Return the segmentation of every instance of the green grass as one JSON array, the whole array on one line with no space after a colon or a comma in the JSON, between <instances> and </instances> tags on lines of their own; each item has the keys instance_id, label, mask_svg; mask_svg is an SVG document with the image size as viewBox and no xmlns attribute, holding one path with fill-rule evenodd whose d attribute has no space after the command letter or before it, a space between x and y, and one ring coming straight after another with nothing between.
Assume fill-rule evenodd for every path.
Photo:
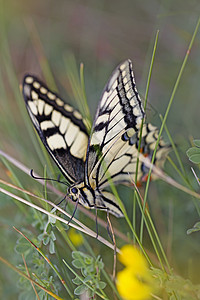
<instances>
[{"instance_id":1,"label":"green grass","mask_svg":"<svg viewBox=\"0 0 200 300\"><path fill-rule=\"evenodd\" d=\"M0 104L1 112L0 151L0 189L1 193L0 202L0 254L1 258L0 269L0 299L75 299L74 291L77 287L81 290L85 278L80 270L86 270L86 274L96 280L85 284L98 299L107 299L120 298L111 276L113 269L113 246L106 229L107 225L105 213L98 211L98 221L99 235L96 239L95 212L85 210L79 207L72 222L68 225L69 215L75 210L72 202L61 208L54 215L51 209L66 194L66 187L54 182L42 183L29 177L29 170L33 168L34 172L49 178L57 178L59 172L49 157L34 131L25 108L19 87L24 71L22 67L18 73L19 64L12 47L16 42L15 33L9 30L8 19L9 8L5 6L1 21L2 41L0 55L1 60L0 73ZM127 213L124 219L110 218L114 228L118 250L123 245L135 241L139 244L151 266L153 274L157 277L161 289L153 299L185 299L199 299L199 232L194 233L198 226L187 235L187 230L192 228L199 219L199 194L194 192L197 188L195 179L190 170L185 151L189 148L188 144L184 147L186 136L181 140L177 132L178 143L171 138L176 136L176 113L174 117L172 102L176 101L178 95L183 95L185 90L181 82L185 80L183 71L187 73L187 65L192 57L194 39L198 29L198 24L194 32L194 21L188 33L187 43L181 49L185 53L179 61L177 75L171 74L165 75L173 78L173 82L168 91L168 105L166 110L158 105L163 117L159 126L160 130L159 138L163 133L173 146L169 161L165 164L167 177L152 183L148 180L146 185L138 192L132 188L120 187L116 189L111 183L111 188L124 206ZM23 19L25 31L20 23L21 37L21 47L25 46L28 38L32 49L26 64L27 69L33 61L38 60L36 71L41 74L52 89L58 89L62 95L67 95L79 109L87 120L88 128L92 125L88 106L93 108L98 104L92 100L96 94L94 82L101 78L98 88L102 88L115 64L109 62L96 66L85 58L87 40L85 39L79 54L76 47L73 52L85 62L83 74L83 63L79 69L78 58L63 49L56 51L60 58L59 67L53 65L54 53L49 54L50 46L47 51L44 32L40 33L36 22L37 18ZM68 235L69 226L74 226L84 239L80 246L74 246ZM149 78L145 95L151 97L151 89L150 78L154 81L157 53L160 60L158 43L151 67L152 74ZM170 112L173 117L170 122L174 122L175 133L168 118ZM144 209L142 203L148 203L150 209ZM88 5L95 12L102 9ZM150 54L145 58L150 66ZM105 289L103 283L96 289L99 282L106 282ZM24 15L20 11L16 11L16 16ZM123 267L117 262L117 271ZM124 60L119 55L115 60ZM77 257L76 267L72 262ZM71 280L77 278L78 285ZM178 109L184 109L180 102ZM26 48L21 51L26 54ZM149 111L147 102L147 116ZM77 251L84 253L85 257ZM97 278L95 272L98 268Z\"/></svg>"}]
</instances>

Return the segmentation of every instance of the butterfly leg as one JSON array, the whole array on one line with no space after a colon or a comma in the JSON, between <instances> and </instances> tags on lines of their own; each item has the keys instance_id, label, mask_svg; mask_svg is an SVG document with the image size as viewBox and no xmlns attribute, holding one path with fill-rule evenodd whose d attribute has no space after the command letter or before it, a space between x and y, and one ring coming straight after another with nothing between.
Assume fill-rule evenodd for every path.
<instances>
[{"instance_id":1,"label":"butterfly leg","mask_svg":"<svg viewBox=\"0 0 200 300\"><path fill-rule=\"evenodd\" d=\"M96 230L96 235L97 233L96 238L97 240L98 236L98 218L97 213L97 209L95 206L95 212L96 218L95 216Z\"/></svg>"},{"instance_id":2,"label":"butterfly leg","mask_svg":"<svg viewBox=\"0 0 200 300\"><path fill-rule=\"evenodd\" d=\"M74 210L71 217L68 222L67 225L69 225L69 224L73 218L76 212L78 205L79 202L78 199L76 201Z\"/></svg>"},{"instance_id":3,"label":"butterfly leg","mask_svg":"<svg viewBox=\"0 0 200 300\"><path fill-rule=\"evenodd\" d=\"M110 220L109 211L107 211L107 216L108 228L108 232L110 236L111 234L112 243L113 241L114 251L114 256L113 269L113 273L112 278L113 276L113 281L115 281L116 273L116 242L113 228Z\"/></svg>"}]
</instances>

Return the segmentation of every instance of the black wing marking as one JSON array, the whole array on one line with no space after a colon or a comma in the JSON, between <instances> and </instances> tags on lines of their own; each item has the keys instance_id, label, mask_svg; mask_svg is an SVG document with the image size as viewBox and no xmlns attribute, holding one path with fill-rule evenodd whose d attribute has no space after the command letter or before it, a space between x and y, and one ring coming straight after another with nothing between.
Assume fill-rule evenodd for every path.
<instances>
[{"instance_id":1,"label":"black wing marking","mask_svg":"<svg viewBox=\"0 0 200 300\"><path fill-rule=\"evenodd\" d=\"M84 169L88 139L88 134L81 115L78 111L74 109L69 105L64 103L57 94L49 90L47 86L40 81L35 76L29 75L25 75L23 83L23 94L27 109L31 119L44 145L70 184L84 180Z\"/></svg>"}]
</instances>

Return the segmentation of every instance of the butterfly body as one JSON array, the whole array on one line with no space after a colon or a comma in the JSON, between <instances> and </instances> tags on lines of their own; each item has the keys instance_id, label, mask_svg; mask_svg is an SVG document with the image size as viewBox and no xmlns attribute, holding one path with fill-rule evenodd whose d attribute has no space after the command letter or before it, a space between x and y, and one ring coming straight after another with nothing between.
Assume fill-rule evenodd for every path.
<instances>
[{"instance_id":1,"label":"butterfly body","mask_svg":"<svg viewBox=\"0 0 200 300\"><path fill-rule=\"evenodd\" d=\"M64 102L57 94L50 91L46 85L30 74L25 76L23 84L23 94L28 112L33 123L45 147L54 160L69 183L68 193L73 201L77 201L84 206L88 208L93 208L106 210L118 217L124 216L114 195L106 190L110 184L110 178L114 184L126 184L130 185L131 181L135 179L141 124L145 116L144 110L136 88L131 61L127 60L118 66L111 76L103 92L94 120L90 135L88 133L84 121L80 113L72 107ZM158 129L150 124L144 124L142 132L141 146L140 151L143 155L151 158L154 150L158 134ZM161 140L158 147L156 159L154 163L158 165L162 165L165 157L169 150L165 143ZM137 181L142 181L149 169L139 160L138 167Z\"/></svg>"}]
</instances>

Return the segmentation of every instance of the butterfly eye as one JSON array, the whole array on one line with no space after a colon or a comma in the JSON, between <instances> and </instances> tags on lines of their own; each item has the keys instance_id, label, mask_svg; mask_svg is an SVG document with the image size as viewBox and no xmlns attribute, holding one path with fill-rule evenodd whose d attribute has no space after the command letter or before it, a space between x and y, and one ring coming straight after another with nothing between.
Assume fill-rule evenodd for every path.
<instances>
[{"instance_id":1,"label":"butterfly eye","mask_svg":"<svg viewBox=\"0 0 200 300\"><path fill-rule=\"evenodd\" d=\"M78 189L75 187L74 186L71 190L72 193L76 195L78 193Z\"/></svg>"}]
</instances>

